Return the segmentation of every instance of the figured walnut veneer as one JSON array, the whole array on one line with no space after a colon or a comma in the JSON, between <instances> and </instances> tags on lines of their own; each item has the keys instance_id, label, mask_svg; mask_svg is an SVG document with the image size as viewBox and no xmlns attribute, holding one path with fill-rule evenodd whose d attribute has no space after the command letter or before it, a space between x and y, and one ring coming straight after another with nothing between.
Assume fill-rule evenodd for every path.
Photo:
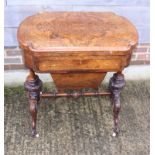
<instances>
[{"instance_id":1,"label":"figured walnut veneer","mask_svg":"<svg viewBox=\"0 0 155 155\"><path fill-rule=\"evenodd\" d=\"M58 73L52 76L56 85L59 90L64 87L68 84L68 87L75 88L93 87L97 88L104 77L105 73L109 71L122 71L124 67L128 66L131 56L132 50L137 43L138 37L137 32L134 26L126 19L113 13L109 12L104 13L82 12L46 12L31 16L27 18L20 24L17 37L21 47L24 49L24 55L25 63L27 67L32 69L36 72ZM84 77L83 78L84 84L80 86L81 81L80 76ZM89 72L93 73L91 77L87 74L85 74ZM79 87L73 81L79 81ZM70 75L62 75L62 73L70 73ZM84 74L80 75L81 71ZM94 72L101 72L97 74ZM65 84L61 81L64 80ZM94 84L96 81L96 85Z\"/></svg>"}]
</instances>

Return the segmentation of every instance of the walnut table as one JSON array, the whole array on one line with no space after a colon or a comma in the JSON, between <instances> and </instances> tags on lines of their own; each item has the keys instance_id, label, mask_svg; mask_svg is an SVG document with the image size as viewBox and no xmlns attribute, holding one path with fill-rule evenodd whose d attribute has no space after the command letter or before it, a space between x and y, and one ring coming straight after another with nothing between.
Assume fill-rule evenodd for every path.
<instances>
[{"instance_id":1,"label":"walnut table","mask_svg":"<svg viewBox=\"0 0 155 155\"><path fill-rule=\"evenodd\" d=\"M29 68L30 72L25 83L25 87L29 95L29 101L30 111L32 118L32 136L36 136L36 129L37 107L40 97L48 97L71 96L75 97L82 96L110 95L112 101L114 117L114 123L113 136L117 135L119 131L118 115L120 111L120 92L125 85L125 81L122 72L124 68L128 66L131 58L132 51L136 47L138 40L138 35L136 29L132 24L132 23L125 18L110 12L95 13L91 12L46 12L34 15L27 18L20 24L17 35L20 46L23 50L23 54L26 66ZM42 83L36 73L50 73L56 86L57 92L55 93L41 93ZM109 90L105 92L85 92L81 93L81 88L92 88L96 90L99 86L104 78L107 72L115 72L109 83ZM68 90L76 90L76 93L67 93Z\"/></svg>"}]
</instances>

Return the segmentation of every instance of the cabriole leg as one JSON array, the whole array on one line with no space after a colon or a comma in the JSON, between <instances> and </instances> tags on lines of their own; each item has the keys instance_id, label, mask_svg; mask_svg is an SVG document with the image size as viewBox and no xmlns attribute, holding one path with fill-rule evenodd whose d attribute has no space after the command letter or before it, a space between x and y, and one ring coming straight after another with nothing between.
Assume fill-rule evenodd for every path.
<instances>
[{"instance_id":1,"label":"cabriole leg","mask_svg":"<svg viewBox=\"0 0 155 155\"><path fill-rule=\"evenodd\" d=\"M37 76L31 68L28 76L24 84L25 88L28 92L29 102L29 108L32 120L32 130L31 134L33 137L37 137L39 136L36 132L36 125L37 115L38 103L40 99L40 93L42 86L42 81L39 79L38 74Z\"/></svg>"},{"instance_id":2,"label":"cabriole leg","mask_svg":"<svg viewBox=\"0 0 155 155\"><path fill-rule=\"evenodd\" d=\"M121 109L120 97L120 93L122 89L125 85L124 75L121 73L115 73L111 79L110 78L109 88L111 92L111 98L113 107L114 123L113 136L116 136L119 132L119 113Z\"/></svg>"}]
</instances>

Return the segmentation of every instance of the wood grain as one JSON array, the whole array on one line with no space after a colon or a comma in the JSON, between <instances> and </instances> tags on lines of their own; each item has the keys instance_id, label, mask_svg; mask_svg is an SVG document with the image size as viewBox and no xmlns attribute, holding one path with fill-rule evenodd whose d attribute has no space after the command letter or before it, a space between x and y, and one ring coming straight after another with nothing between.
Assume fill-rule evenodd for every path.
<instances>
[{"instance_id":1,"label":"wood grain","mask_svg":"<svg viewBox=\"0 0 155 155\"><path fill-rule=\"evenodd\" d=\"M60 91L64 89L71 89L73 88L78 89L86 87L91 88L97 88L101 82L104 78L106 72L112 71L117 72L121 72L124 68L128 66L130 61L133 48L137 45L138 40L138 36L136 28L132 24L132 23L125 18L117 15L111 12L43 12L26 18L20 25L17 34L17 38L19 42L20 46L24 51L24 55L25 63L28 68L32 69L36 72L51 73L58 90Z\"/></svg>"},{"instance_id":2,"label":"wood grain","mask_svg":"<svg viewBox=\"0 0 155 155\"><path fill-rule=\"evenodd\" d=\"M52 13L48 12L44 12L36 15L31 16L24 20L21 24L18 30L18 39L21 44L30 49L36 51L96 51L110 51L111 53L115 52L120 51L124 52L137 44L138 38L137 32L134 26L126 19L124 17L118 16L113 13L109 12L104 13L82 12L84 13L78 12L56 12Z\"/></svg>"},{"instance_id":3,"label":"wood grain","mask_svg":"<svg viewBox=\"0 0 155 155\"><path fill-rule=\"evenodd\" d=\"M52 77L57 88L59 92L64 92L66 90L79 90L83 88L91 88L98 89L99 86L104 78L106 74L107 73L71 73L69 74L51 74Z\"/></svg>"}]
</instances>

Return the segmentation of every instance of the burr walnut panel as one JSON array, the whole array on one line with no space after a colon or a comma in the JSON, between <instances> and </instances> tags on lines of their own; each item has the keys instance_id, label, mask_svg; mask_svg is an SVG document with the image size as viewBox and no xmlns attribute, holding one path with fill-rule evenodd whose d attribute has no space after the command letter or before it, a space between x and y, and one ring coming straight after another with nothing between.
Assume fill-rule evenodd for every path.
<instances>
[{"instance_id":1,"label":"burr walnut panel","mask_svg":"<svg viewBox=\"0 0 155 155\"><path fill-rule=\"evenodd\" d=\"M72 51L87 51L85 50L92 51L110 51L113 53L117 51L125 52L128 48L129 49L136 44L138 39L137 32L134 26L126 19L113 13L109 12L100 13L88 12L46 12L31 16L25 19L21 24L18 30L18 39L20 43L26 47L39 51L45 50L50 51L65 51L63 50Z\"/></svg>"},{"instance_id":2,"label":"burr walnut panel","mask_svg":"<svg viewBox=\"0 0 155 155\"><path fill-rule=\"evenodd\" d=\"M24 50L24 55L25 63L28 68L32 69L36 72L42 72L51 73L57 88L59 91L65 87L69 89L70 88L79 88L90 87L97 88L104 77L108 71L120 72L129 65L130 60L133 48L135 48L138 40L138 36L137 31L130 21L123 17L117 15L111 12L43 12L26 18L20 25L17 33L17 37L21 48Z\"/></svg>"},{"instance_id":3,"label":"burr walnut panel","mask_svg":"<svg viewBox=\"0 0 155 155\"><path fill-rule=\"evenodd\" d=\"M62 70L63 67L63 70L94 70L101 70L101 69L106 71L110 70L109 71L119 70L121 66L121 60L119 59L104 60L100 59L96 60L77 60L71 59L73 60L63 60L63 63L60 63L60 60L43 61L39 62L39 64L38 66L40 71L47 71ZM111 64L112 62L113 66Z\"/></svg>"}]
</instances>

